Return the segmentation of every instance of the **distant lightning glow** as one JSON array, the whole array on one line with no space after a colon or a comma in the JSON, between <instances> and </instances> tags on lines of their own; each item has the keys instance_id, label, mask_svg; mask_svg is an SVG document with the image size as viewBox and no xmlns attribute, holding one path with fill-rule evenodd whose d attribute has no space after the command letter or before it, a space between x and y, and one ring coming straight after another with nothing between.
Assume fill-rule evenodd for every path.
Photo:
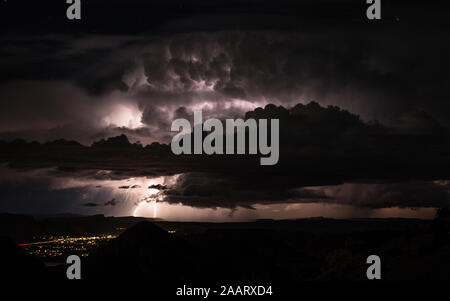
<instances>
[{"instance_id":1,"label":"distant lightning glow","mask_svg":"<svg viewBox=\"0 0 450 301\"><path fill-rule=\"evenodd\" d=\"M137 215L137 213L140 207L143 203L139 203L136 207L133 212L133 217L136 217Z\"/></svg>"},{"instance_id":2,"label":"distant lightning glow","mask_svg":"<svg viewBox=\"0 0 450 301\"><path fill-rule=\"evenodd\" d=\"M153 217L156 218L157 216L157 201L161 201L163 198L161 193L159 189L149 188L147 193L140 201L137 205L133 212L133 216L137 216L137 213L142 205L150 203L153 207Z\"/></svg>"},{"instance_id":3,"label":"distant lightning glow","mask_svg":"<svg viewBox=\"0 0 450 301\"><path fill-rule=\"evenodd\" d=\"M141 121L142 117L142 112L138 108L131 106L121 105L117 105L107 116L103 118L103 122L108 126L115 126L133 128L131 129L137 128L143 126Z\"/></svg>"},{"instance_id":4,"label":"distant lightning glow","mask_svg":"<svg viewBox=\"0 0 450 301\"><path fill-rule=\"evenodd\" d=\"M148 203L144 201L140 203L136 206L136 207L133 212L133 216L136 217L138 216L138 213L144 205L148 204ZM157 202L156 200L149 203L153 206L153 218L157 218Z\"/></svg>"}]
</instances>

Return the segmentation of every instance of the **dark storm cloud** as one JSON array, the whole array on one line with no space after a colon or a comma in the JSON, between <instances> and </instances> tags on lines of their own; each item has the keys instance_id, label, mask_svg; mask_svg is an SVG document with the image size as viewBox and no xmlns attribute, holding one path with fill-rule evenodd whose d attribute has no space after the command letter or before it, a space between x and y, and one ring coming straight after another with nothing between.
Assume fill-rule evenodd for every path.
<instances>
[{"instance_id":1,"label":"dark storm cloud","mask_svg":"<svg viewBox=\"0 0 450 301\"><path fill-rule=\"evenodd\" d=\"M89 123L92 118L96 118L95 113L90 117L84 116L80 113L74 115L74 112L83 112L88 110L91 101L87 95L79 88L69 82L57 81L12 81L6 83L0 87L2 109L1 112L1 126L3 131L31 130L34 128L39 128L54 129L72 122Z\"/></svg>"},{"instance_id":2,"label":"dark storm cloud","mask_svg":"<svg viewBox=\"0 0 450 301\"><path fill-rule=\"evenodd\" d=\"M114 198L111 199L111 200L104 203L104 206L114 206L118 204L120 202L118 201Z\"/></svg>"},{"instance_id":3,"label":"dark storm cloud","mask_svg":"<svg viewBox=\"0 0 450 301\"><path fill-rule=\"evenodd\" d=\"M184 107L188 111L203 108L205 117L240 117L247 110L269 103L289 105L314 100L325 105L336 105L361 115L364 120L376 119L392 122L397 115L412 108L422 109L435 116L442 122L447 123L450 108L447 101L448 94L445 88L449 83L448 71L450 62L446 54L450 51L445 28L434 28L432 36L414 26L399 26L357 29L343 28L306 28L295 32L273 31L254 31L200 32L159 36L148 34L129 36L103 36L99 35L71 36L53 35L39 39L30 36L6 37L0 41L1 59L0 92L3 136L37 137L41 140L56 138L76 138L86 143L99 137L127 132L133 139L148 142L159 140L167 142L169 126L178 109ZM135 106L142 115L140 128L130 128L127 123L107 125L103 122L119 104Z\"/></svg>"},{"instance_id":4,"label":"dark storm cloud","mask_svg":"<svg viewBox=\"0 0 450 301\"><path fill-rule=\"evenodd\" d=\"M86 192L85 188L80 187L54 190L48 177L38 177L25 173L16 173L12 171L1 168L0 193L0 211L13 213L17 212L29 214L35 214L43 212L50 213L70 212L74 207L74 203L76 203L79 196Z\"/></svg>"},{"instance_id":5,"label":"dark storm cloud","mask_svg":"<svg viewBox=\"0 0 450 301\"><path fill-rule=\"evenodd\" d=\"M186 174L180 178L177 185L163 191L169 202L180 202L202 206L217 206L250 205L257 202L285 202L293 200L336 199L346 203L345 197L324 194L314 190L297 190L302 187L337 185L354 182L369 183L376 181L409 183L401 189L403 195L408 192L404 189L407 185L418 186L412 180L427 182L449 178L450 163L448 156L450 142L448 130L427 114L415 111L407 112L395 127L387 127L378 123L365 123L358 116L337 107L323 107L313 102L307 105L298 104L289 109L280 106L270 105L247 112L245 118L266 119L278 118L280 122L280 159L277 165L269 167L260 166L258 158L254 156L176 156L172 154L168 145L155 144L144 146L130 143L125 135L99 141L88 147L66 141L42 144L17 141L2 144L2 159L15 167L37 168L58 166L61 173L70 173L82 177L92 177L98 179L124 179L128 177ZM402 203L403 199L384 199L375 194L380 204ZM429 190L435 192L441 186L429 185L424 187L421 191ZM429 195L429 204L438 204L438 195ZM136 184L126 184L118 188L131 189ZM410 190L410 195L420 195L419 191ZM410 200L408 204L418 204L418 199ZM185 110L179 108L179 114L188 114ZM397 189L390 184L388 189ZM380 185L376 188L382 190L384 186Z\"/></svg>"},{"instance_id":6,"label":"dark storm cloud","mask_svg":"<svg viewBox=\"0 0 450 301\"><path fill-rule=\"evenodd\" d=\"M0 50L3 55L0 64L3 72L0 78L1 82L15 80L64 80L73 82L83 87L93 94L104 92L108 89L122 89L126 88L125 84L121 81L121 77L126 70L132 67L132 59L130 60L126 51L121 51L120 44L130 40L122 37L89 36L83 37L75 37L56 35L46 35L39 39L33 36L6 36L0 41Z\"/></svg>"},{"instance_id":7,"label":"dark storm cloud","mask_svg":"<svg viewBox=\"0 0 450 301\"><path fill-rule=\"evenodd\" d=\"M31 214L56 213L65 213L70 212L84 214L102 213L117 214L127 214L128 207L126 201L129 196L126 192L117 191L116 186L119 181L126 182L129 177L123 178L108 171L94 170L79 170L63 171L55 168L45 169L23 169L17 170L9 169L5 166L0 166L0 212L17 212Z\"/></svg>"},{"instance_id":8,"label":"dark storm cloud","mask_svg":"<svg viewBox=\"0 0 450 301\"><path fill-rule=\"evenodd\" d=\"M176 183L163 192L165 202L178 203L195 207L215 207L230 208L243 207L252 209L254 204L295 203L310 203L317 202L352 206L371 209L397 207L401 208L408 207L416 208L425 207L436 208L450 206L450 188L442 183L430 181L417 181L382 183L346 183L338 185L295 188L286 188L274 182L272 187L263 186L255 187L238 182L243 179L236 177L230 177L214 174L184 174L177 179Z\"/></svg>"},{"instance_id":9,"label":"dark storm cloud","mask_svg":"<svg viewBox=\"0 0 450 301\"><path fill-rule=\"evenodd\" d=\"M163 192L165 202L174 203L180 203L195 207L205 207L212 208L216 207L229 208L234 208L238 206L252 209L254 204L263 204L281 202L297 202L301 201L310 202L314 202L328 197L325 194L304 188L300 189L278 189L276 182L271 189L262 189L249 186L239 182L242 179L216 174L187 173L182 175L177 179L176 183Z\"/></svg>"},{"instance_id":10,"label":"dark storm cloud","mask_svg":"<svg viewBox=\"0 0 450 301\"><path fill-rule=\"evenodd\" d=\"M151 126L153 126L166 131L170 131L170 117L169 112L164 111L160 107L152 105L145 105L143 108L141 121L145 124Z\"/></svg>"},{"instance_id":11,"label":"dark storm cloud","mask_svg":"<svg viewBox=\"0 0 450 301\"><path fill-rule=\"evenodd\" d=\"M169 126L174 118L192 118L193 110L202 109L204 118L243 118L281 118L281 155L279 165L262 170L253 158L176 158L169 154L168 145L152 144L144 148L121 138L91 147L73 146L64 141L56 144L1 143L2 161L16 167L57 167L54 177L67 172L78 178L123 179L128 177L184 174L174 186L164 185L167 201L202 207L249 207L258 202L325 201L372 207L395 206L440 206L449 203L445 187L430 181L449 178L448 141L449 92L450 47L445 10L429 15L429 5L384 5L384 21L374 24L366 23L362 1L349 7L327 1L305 1L266 3L220 1L218 5L199 1L195 5L160 2L150 4L133 0L133 13L125 15L124 7L112 2L88 11L85 21L75 27L54 17L50 8L46 19L36 12L49 5L29 5L24 12L16 0L13 5L19 16L1 12L0 65L0 139L22 138L43 142L58 138L75 139L87 145L102 138L126 134L132 142L170 142ZM16 208L26 205L26 189L21 185ZM62 190L53 194L65 201L54 206L63 210L69 196ZM8 203L5 208L14 208L12 189L6 187ZM320 190L304 187L338 185ZM388 183L374 185L373 181L381 179ZM352 186L351 181L370 183ZM377 118L382 124L365 122ZM44 199L48 194L42 193L35 198ZM106 192L102 200L112 199ZM84 204L98 202L82 199ZM81 192L65 190L78 196ZM325 109L318 104L334 106Z\"/></svg>"},{"instance_id":12,"label":"dark storm cloud","mask_svg":"<svg viewBox=\"0 0 450 301\"><path fill-rule=\"evenodd\" d=\"M100 204L89 202L87 203L85 203L81 206L90 207L96 207L100 206Z\"/></svg>"},{"instance_id":13,"label":"dark storm cloud","mask_svg":"<svg viewBox=\"0 0 450 301\"><path fill-rule=\"evenodd\" d=\"M356 183L349 183L334 187L329 187L322 190L329 199L334 199L336 203L375 208L404 207L446 207L450 205L450 188L435 182L411 181L413 182L385 183L368 184Z\"/></svg>"},{"instance_id":14,"label":"dark storm cloud","mask_svg":"<svg viewBox=\"0 0 450 301\"><path fill-rule=\"evenodd\" d=\"M151 189L166 190L167 190L167 186L166 186L159 184L155 184L157 185L152 185L147 188Z\"/></svg>"}]
</instances>

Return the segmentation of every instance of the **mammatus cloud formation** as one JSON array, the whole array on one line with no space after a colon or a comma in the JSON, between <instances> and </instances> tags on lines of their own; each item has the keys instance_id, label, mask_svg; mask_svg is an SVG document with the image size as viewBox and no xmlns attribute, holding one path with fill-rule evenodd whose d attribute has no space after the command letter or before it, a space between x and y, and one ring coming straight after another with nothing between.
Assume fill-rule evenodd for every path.
<instances>
[{"instance_id":1,"label":"mammatus cloud formation","mask_svg":"<svg viewBox=\"0 0 450 301\"><path fill-rule=\"evenodd\" d=\"M123 133L146 144L153 141L167 142L170 138L170 123L176 116L189 114L202 108L205 118L240 118L245 112L270 103L287 106L314 100L323 105L337 105L358 114L365 120L379 119L384 122L393 122L398 115L413 108L424 109L438 118L450 113L443 87L448 79L440 72L450 65L445 55L432 54L430 49L422 45L420 35L413 39L391 32L363 33L355 30L343 33L339 31L333 34L305 29L300 32L255 31L199 32L158 36L147 35L119 36L90 36L73 37L53 35L38 39L28 36L3 37L0 43L2 76L0 76L0 86L2 138L21 137L43 141L59 138L76 139L88 144L97 139ZM433 51L445 52L449 49L439 39L428 38L430 43L440 44ZM391 42L389 50L382 47L387 41Z\"/></svg>"}]
</instances>

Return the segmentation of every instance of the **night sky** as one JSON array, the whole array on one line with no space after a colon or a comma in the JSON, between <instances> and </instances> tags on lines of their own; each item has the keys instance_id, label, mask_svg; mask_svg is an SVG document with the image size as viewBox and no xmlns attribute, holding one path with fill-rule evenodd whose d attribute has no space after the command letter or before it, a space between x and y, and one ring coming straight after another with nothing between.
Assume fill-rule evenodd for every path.
<instances>
[{"instance_id":1,"label":"night sky","mask_svg":"<svg viewBox=\"0 0 450 301\"><path fill-rule=\"evenodd\" d=\"M255 165L223 164L224 158L215 157L212 171L202 158L182 167L163 156L156 164L164 167L136 167L136 163L116 156L109 164L88 164L92 154L79 154L76 169L70 171L52 170L66 163L49 154L51 163L40 167L41 157L25 161L21 154L4 156L0 179L0 211L39 213L79 212L130 215L145 196L149 185L164 185L164 189L157 189L158 201L206 209L226 208L225 216L246 207L248 218L262 217L252 212L257 208L285 204L277 218L301 216L287 212L288 204L306 204L320 206L311 215L327 214L321 204L348 206L336 209L333 216L370 215L371 210L437 208L450 204L449 163L450 87L450 59L449 20L445 10L439 8L439 2L382 0L382 20L367 21L365 1L284 1L158 1L82 1L82 20L67 21L65 1L29 1L9 0L0 2L0 139L4 148L16 138L44 143L59 139L74 140L88 148L93 142L125 134L131 144L140 141L144 147L154 142L169 144L174 133L170 132L171 122L177 118L192 118L193 111L201 109L205 118L281 118L280 164L270 169ZM6 167L11 162L28 167L26 172ZM122 180L141 187L123 188ZM129 196L125 191L145 190ZM216 218L214 210L206 214L212 219Z\"/></svg>"}]
</instances>

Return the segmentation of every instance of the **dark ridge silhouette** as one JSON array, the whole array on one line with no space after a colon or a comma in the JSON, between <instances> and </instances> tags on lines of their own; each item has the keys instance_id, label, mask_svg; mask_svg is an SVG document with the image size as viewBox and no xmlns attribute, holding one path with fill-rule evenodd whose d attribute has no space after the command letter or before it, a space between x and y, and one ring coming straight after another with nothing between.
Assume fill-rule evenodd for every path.
<instances>
[{"instance_id":1,"label":"dark ridge silhouette","mask_svg":"<svg viewBox=\"0 0 450 301\"><path fill-rule=\"evenodd\" d=\"M164 230L150 222L143 221L128 229L118 237L110 241L95 251L88 259L86 263L85 273L87 278L122 278L125 276L134 279L181 279L184 273L178 274L172 274L174 270L178 270L180 266L184 266L187 270L192 269L187 256L192 255L188 248L187 243L178 237L174 237Z\"/></svg>"},{"instance_id":2,"label":"dark ridge silhouette","mask_svg":"<svg viewBox=\"0 0 450 301\"><path fill-rule=\"evenodd\" d=\"M143 221L128 229L121 235L117 239L113 241L113 245L119 247L119 248L126 245L130 246L135 243L138 244L135 246L146 246L155 245L158 243L163 242L169 240L170 234L166 231L152 223L151 222Z\"/></svg>"},{"instance_id":3,"label":"dark ridge silhouette","mask_svg":"<svg viewBox=\"0 0 450 301\"><path fill-rule=\"evenodd\" d=\"M5 277L11 280L11 279L40 280L47 278L49 276L44 264L39 260L28 254L8 237L0 236L0 255L1 277Z\"/></svg>"},{"instance_id":4,"label":"dark ridge silhouette","mask_svg":"<svg viewBox=\"0 0 450 301\"><path fill-rule=\"evenodd\" d=\"M378 221L359 221L349 224L349 228L320 233L315 231L317 224L313 219L313 227L305 231L297 229L277 228L279 223L274 221L263 221L239 224L232 228L228 225L215 226L203 232L183 235L183 239L176 235L169 234L152 223L142 222L129 229L117 238L104 245L88 257L85 265L85 274L88 279L137 279L181 281L268 281L273 283L279 281L326 280L364 280L367 267L365 261L368 255L374 253L382 257L387 267L383 273L385 279L393 280L410 279L448 279L447 269L450 265L446 252L449 248L448 234L436 241L435 236L442 234L442 229L434 229L426 224L414 223L402 230L395 227L398 221L393 220L391 226L383 230L370 227L363 231L357 226ZM321 219L322 227L334 227L334 220ZM385 227L391 220L379 221ZM414 241L414 246L411 250L410 241ZM185 223L178 223L178 227L183 227Z\"/></svg>"},{"instance_id":5,"label":"dark ridge silhouette","mask_svg":"<svg viewBox=\"0 0 450 301\"><path fill-rule=\"evenodd\" d=\"M104 234L117 227L128 227L125 232L95 249L86 257L82 258L82 279L103 280L151 280L175 282L197 281L206 282L247 281L275 283L279 281L295 282L306 280L366 280L366 258L370 253L381 256L384 268L382 274L384 280L448 280L450 264L450 242L448 216L448 209L440 209L435 219L430 221L410 219L375 219L337 220L321 218L279 221L265 220L243 223L190 223L157 221L151 222L136 218L107 218L100 216L77 218L55 218L39 222L47 235L69 234L86 235L102 230ZM41 263L23 252L31 247L18 247L10 238L1 238L0 250L2 273L11 273L12 277L26 278L32 275L48 275L52 279L65 279L65 265L44 268ZM60 260L64 262L69 253L62 256ZM169 233L165 230L176 230L175 234Z\"/></svg>"}]
</instances>

